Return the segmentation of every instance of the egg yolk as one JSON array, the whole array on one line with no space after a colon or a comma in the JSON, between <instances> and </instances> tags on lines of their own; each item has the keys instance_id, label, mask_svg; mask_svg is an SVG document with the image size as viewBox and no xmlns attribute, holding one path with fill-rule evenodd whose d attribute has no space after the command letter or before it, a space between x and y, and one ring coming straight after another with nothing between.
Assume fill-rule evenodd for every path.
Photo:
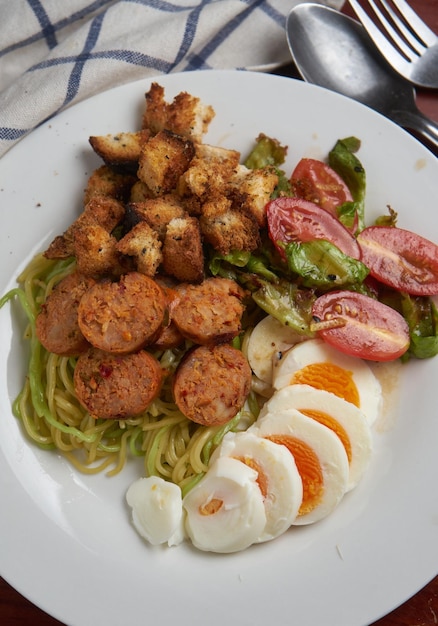
<instances>
[{"instance_id":1,"label":"egg yolk","mask_svg":"<svg viewBox=\"0 0 438 626\"><path fill-rule=\"evenodd\" d=\"M351 447L351 443L348 434L339 422L326 413L317 410L307 409L299 409L301 413L313 419L326 426L336 434L340 439L345 449L349 463L351 463L352 454Z\"/></svg>"},{"instance_id":2,"label":"egg yolk","mask_svg":"<svg viewBox=\"0 0 438 626\"><path fill-rule=\"evenodd\" d=\"M204 516L214 515L222 508L223 504L223 500L217 498L213 498L205 504L199 507L199 513Z\"/></svg>"},{"instance_id":3,"label":"egg yolk","mask_svg":"<svg viewBox=\"0 0 438 626\"><path fill-rule=\"evenodd\" d=\"M256 481L259 487L263 497L266 498L268 491L268 479L263 469L257 461L253 457L246 456L242 457L235 457L240 461L244 463L249 467L257 472L258 475Z\"/></svg>"},{"instance_id":4,"label":"egg yolk","mask_svg":"<svg viewBox=\"0 0 438 626\"><path fill-rule=\"evenodd\" d=\"M256 481L264 498L266 498L268 494L268 478L259 463L253 458L249 456L244 456L242 457L234 457L238 460L257 472L257 477ZM199 507L199 513L204 516L214 515L221 509L224 503L220 498L213 498L205 504Z\"/></svg>"},{"instance_id":5,"label":"egg yolk","mask_svg":"<svg viewBox=\"0 0 438 626\"><path fill-rule=\"evenodd\" d=\"M303 486L303 499L299 510L298 515L303 515L309 513L321 502L324 491L324 482L322 470L317 456L312 448L300 439L289 435L276 434L265 437L275 443L286 446L289 451L293 454L297 468L302 480Z\"/></svg>"},{"instance_id":6,"label":"egg yolk","mask_svg":"<svg viewBox=\"0 0 438 626\"><path fill-rule=\"evenodd\" d=\"M333 363L325 362L321 362L308 365L295 372L289 384L306 384L320 390L325 390L353 404L358 407L360 406L360 400L358 390L354 381L352 372L344 369Z\"/></svg>"}]
</instances>

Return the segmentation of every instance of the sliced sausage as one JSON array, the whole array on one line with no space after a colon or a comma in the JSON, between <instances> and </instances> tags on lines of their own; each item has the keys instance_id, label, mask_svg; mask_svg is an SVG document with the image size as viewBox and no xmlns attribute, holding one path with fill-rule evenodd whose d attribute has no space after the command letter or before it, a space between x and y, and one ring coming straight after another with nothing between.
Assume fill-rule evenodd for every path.
<instances>
[{"instance_id":1,"label":"sliced sausage","mask_svg":"<svg viewBox=\"0 0 438 626\"><path fill-rule=\"evenodd\" d=\"M80 329L78 322L78 307L82 297L95 282L92 278L83 275L77 272L73 272L62 279L54 288L42 306L36 320L36 334L41 344L50 352L64 356L76 356L89 349L89 344Z\"/></svg>"},{"instance_id":2,"label":"sliced sausage","mask_svg":"<svg viewBox=\"0 0 438 626\"><path fill-rule=\"evenodd\" d=\"M173 391L175 402L182 413L189 419L199 424L208 426L224 424L234 417L242 407L250 390L251 382L251 370L243 353L227 343L215 346L199 346L190 351L181 362L175 373L173 383Z\"/></svg>"},{"instance_id":3,"label":"sliced sausage","mask_svg":"<svg viewBox=\"0 0 438 626\"><path fill-rule=\"evenodd\" d=\"M184 342L184 338L176 325L173 321L173 316L172 312L179 299L179 294L175 288L176 284L173 279L167 276L158 276L154 278L163 290L166 297L167 305L167 314L165 317L165 322L152 347L162 350L170 349L178 347Z\"/></svg>"},{"instance_id":4,"label":"sliced sausage","mask_svg":"<svg viewBox=\"0 0 438 626\"><path fill-rule=\"evenodd\" d=\"M152 346L158 350L164 350L173 349L179 347L183 343L184 339L175 324L171 323L163 329Z\"/></svg>"},{"instance_id":5,"label":"sliced sausage","mask_svg":"<svg viewBox=\"0 0 438 626\"><path fill-rule=\"evenodd\" d=\"M97 418L112 419L122 419L138 415L144 411L160 392L163 377L163 373L159 363L153 355L144 350L129 355L113 355L91 347L87 352L80 356L77 362L74 373L74 385L76 394L83 407L92 415Z\"/></svg>"},{"instance_id":6,"label":"sliced sausage","mask_svg":"<svg viewBox=\"0 0 438 626\"><path fill-rule=\"evenodd\" d=\"M216 277L207 279L198 285L187 284L179 287L180 297L172 312L173 319L183 336L198 344L207 345L229 342L241 331L241 319L244 309L242 301L245 295L244 290L232 280Z\"/></svg>"},{"instance_id":7,"label":"sliced sausage","mask_svg":"<svg viewBox=\"0 0 438 626\"><path fill-rule=\"evenodd\" d=\"M95 347L114 354L127 354L138 350L154 341L162 326L166 310L166 298L162 289L153 279L137 272L131 272L122 276L118 283L109 281L97 283L83 296L78 309L78 322L83 334L91 344Z\"/></svg>"}]
</instances>

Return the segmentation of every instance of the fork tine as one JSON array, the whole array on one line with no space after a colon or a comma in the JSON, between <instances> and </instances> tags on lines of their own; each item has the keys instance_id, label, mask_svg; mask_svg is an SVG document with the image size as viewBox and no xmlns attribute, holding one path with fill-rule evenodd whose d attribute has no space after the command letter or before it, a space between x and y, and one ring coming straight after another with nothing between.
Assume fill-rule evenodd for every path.
<instances>
[{"instance_id":1,"label":"fork tine","mask_svg":"<svg viewBox=\"0 0 438 626\"><path fill-rule=\"evenodd\" d=\"M403 21L399 16L388 3L386 0L380 0L381 3L390 17L393 23L397 28L399 32L413 50L419 54L424 54L425 46L418 36L414 32L410 25L406 27L406 21ZM393 0L393 4L396 4L394 0Z\"/></svg>"},{"instance_id":2,"label":"fork tine","mask_svg":"<svg viewBox=\"0 0 438 626\"><path fill-rule=\"evenodd\" d=\"M400 13L415 35L427 46L432 46L436 41L436 35L424 22L405 0L392 0L393 3L397 8Z\"/></svg>"},{"instance_id":3,"label":"fork tine","mask_svg":"<svg viewBox=\"0 0 438 626\"><path fill-rule=\"evenodd\" d=\"M410 53L402 56L399 51L395 49L393 44L389 42L387 38L365 11L357 0L349 0L350 5L351 5L360 21L381 53L393 67L400 71L404 70L407 64L411 63L404 58L405 55L410 59ZM374 4L372 0L368 0L369 4Z\"/></svg>"},{"instance_id":4,"label":"fork tine","mask_svg":"<svg viewBox=\"0 0 438 626\"><path fill-rule=\"evenodd\" d=\"M428 88L438 88L438 37L425 24L423 28L421 18L415 17L412 27L409 21L414 13L405 0L349 0L349 3L373 42L390 66L415 85ZM363 8L366 1L368 9Z\"/></svg>"},{"instance_id":5,"label":"fork tine","mask_svg":"<svg viewBox=\"0 0 438 626\"><path fill-rule=\"evenodd\" d=\"M413 61L419 52L416 49L414 55L412 54L412 50L406 43L394 28L373 0L367 0L368 4L380 22L387 34L398 49L407 59ZM392 53L393 57L395 52L393 49ZM382 5L385 4L383 0ZM374 37L376 37L375 33Z\"/></svg>"}]
</instances>

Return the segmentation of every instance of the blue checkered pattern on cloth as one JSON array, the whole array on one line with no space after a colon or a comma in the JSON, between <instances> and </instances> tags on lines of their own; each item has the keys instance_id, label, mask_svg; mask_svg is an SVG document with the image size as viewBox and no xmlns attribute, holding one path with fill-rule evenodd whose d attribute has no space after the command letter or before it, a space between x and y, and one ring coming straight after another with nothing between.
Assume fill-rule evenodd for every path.
<instances>
[{"instance_id":1,"label":"blue checkered pattern on cloth","mask_svg":"<svg viewBox=\"0 0 438 626\"><path fill-rule=\"evenodd\" d=\"M286 15L298 0L14 0L0 0L0 156L35 127L68 106L114 86L147 77L173 72L207 69L249 69L268 70L290 61L284 30ZM343 0L323 0L328 4L339 7Z\"/></svg>"}]
</instances>

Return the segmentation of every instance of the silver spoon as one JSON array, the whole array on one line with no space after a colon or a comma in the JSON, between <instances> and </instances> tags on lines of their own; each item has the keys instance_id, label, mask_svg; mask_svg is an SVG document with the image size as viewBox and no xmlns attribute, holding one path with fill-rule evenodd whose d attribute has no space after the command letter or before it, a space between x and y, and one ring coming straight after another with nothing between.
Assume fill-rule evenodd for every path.
<instances>
[{"instance_id":1,"label":"silver spoon","mask_svg":"<svg viewBox=\"0 0 438 626\"><path fill-rule=\"evenodd\" d=\"M289 12L287 23L287 35L290 51L299 72L305 80L339 93L356 100L379 112L403 127L415 131L438 150L438 124L421 113L415 103L415 92L411 84L397 74L376 52L364 29L358 22L335 10L320 4L306 2L298 5Z\"/></svg>"}]
</instances>

